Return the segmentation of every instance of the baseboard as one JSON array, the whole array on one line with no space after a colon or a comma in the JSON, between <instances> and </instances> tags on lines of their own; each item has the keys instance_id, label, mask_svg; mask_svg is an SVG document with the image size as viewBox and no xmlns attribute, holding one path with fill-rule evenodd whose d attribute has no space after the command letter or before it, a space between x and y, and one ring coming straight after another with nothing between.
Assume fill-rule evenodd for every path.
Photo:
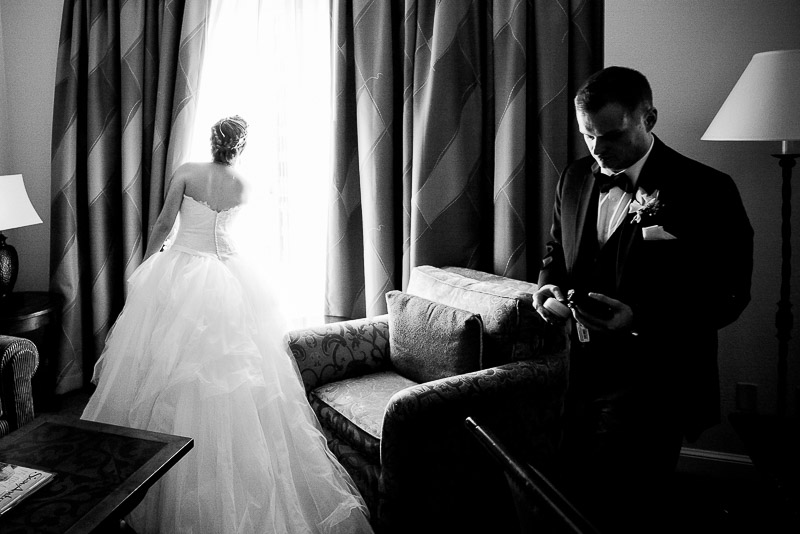
<instances>
[{"instance_id":1,"label":"baseboard","mask_svg":"<svg viewBox=\"0 0 800 534\"><path fill-rule=\"evenodd\" d=\"M704 476L710 476L722 480L756 480L758 476L751 459L745 455L717 451L683 447L678 461L677 473Z\"/></svg>"}]
</instances>

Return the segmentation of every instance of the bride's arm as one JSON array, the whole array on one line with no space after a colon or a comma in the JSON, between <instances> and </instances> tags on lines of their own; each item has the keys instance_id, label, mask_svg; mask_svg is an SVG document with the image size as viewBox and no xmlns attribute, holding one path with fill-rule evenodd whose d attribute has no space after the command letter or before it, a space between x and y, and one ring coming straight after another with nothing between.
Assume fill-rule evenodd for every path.
<instances>
[{"instance_id":1,"label":"bride's arm","mask_svg":"<svg viewBox=\"0 0 800 534\"><path fill-rule=\"evenodd\" d=\"M170 184L164 204L157 220L153 227L143 261L147 259L161 249L173 226L180 209L185 189L185 181L183 166L176 171Z\"/></svg>"}]
</instances>

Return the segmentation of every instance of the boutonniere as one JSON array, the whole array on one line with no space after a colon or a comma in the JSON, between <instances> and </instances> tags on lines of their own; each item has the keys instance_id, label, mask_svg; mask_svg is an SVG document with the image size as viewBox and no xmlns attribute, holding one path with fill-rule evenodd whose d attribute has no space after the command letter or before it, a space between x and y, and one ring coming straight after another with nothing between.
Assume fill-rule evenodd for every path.
<instances>
[{"instance_id":1,"label":"boutonniere","mask_svg":"<svg viewBox=\"0 0 800 534\"><path fill-rule=\"evenodd\" d=\"M648 219L653 217L663 209L663 204L659 199L659 190L654 190L652 194L646 193L643 189L639 188L636 195L636 199L632 201L629 207L629 213L635 213L634 217L631 222L634 223L641 223L644 219Z\"/></svg>"}]
</instances>

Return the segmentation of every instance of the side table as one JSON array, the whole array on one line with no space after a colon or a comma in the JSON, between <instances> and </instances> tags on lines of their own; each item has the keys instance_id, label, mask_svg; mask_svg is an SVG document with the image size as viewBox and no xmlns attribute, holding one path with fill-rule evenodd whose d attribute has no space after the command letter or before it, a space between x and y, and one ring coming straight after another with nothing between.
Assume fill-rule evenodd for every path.
<instances>
[{"instance_id":1,"label":"side table","mask_svg":"<svg viewBox=\"0 0 800 534\"><path fill-rule=\"evenodd\" d=\"M62 300L60 296L47 292L14 292L0 299L0 334L15 336L29 339L36 345L39 352L39 367L32 380L35 412L50 411L55 409L56 366L57 350L61 317Z\"/></svg>"},{"instance_id":2,"label":"side table","mask_svg":"<svg viewBox=\"0 0 800 534\"><path fill-rule=\"evenodd\" d=\"M56 473L56 477L0 517L0 534L105 534L118 531L121 520L138 505L152 486L193 448L194 440L190 438L81 420L49 414L40 417L0 439L0 461Z\"/></svg>"}]
</instances>

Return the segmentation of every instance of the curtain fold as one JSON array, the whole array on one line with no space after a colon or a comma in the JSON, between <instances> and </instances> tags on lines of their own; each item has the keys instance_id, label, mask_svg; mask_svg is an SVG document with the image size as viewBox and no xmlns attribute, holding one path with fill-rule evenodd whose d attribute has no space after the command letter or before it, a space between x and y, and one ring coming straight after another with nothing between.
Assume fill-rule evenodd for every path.
<instances>
[{"instance_id":1,"label":"curtain fold","mask_svg":"<svg viewBox=\"0 0 800 534\"><path fill-rule=\"evenodd\" d=\"M549 227L555 187L562 168L584 150L575 121L572 99L583 79L602 67L603 0L435 1L376 2L369 0L331 0L333 59L333 191L329 214L326 313L333 320L385 313L384 292L405 287L412 268L422 264L465 266L523 280L536 280Z\"/></svg>"},{"instance_id":2,"label":"curtain fold","mask_svg":"<svg viewBox=\"0 0 800 534\"><path fill-rule=\"evenodd\" d=\"M50 290L63 296L62 332L56 369L58 394L85 386L109 331L125 300L125 281L140 264L150 230L159 213L172 171L186 159L205 37L208 2L180 0L65 0L57 62L52 139L51 236Z\"/></svg>"}]
</instances>

